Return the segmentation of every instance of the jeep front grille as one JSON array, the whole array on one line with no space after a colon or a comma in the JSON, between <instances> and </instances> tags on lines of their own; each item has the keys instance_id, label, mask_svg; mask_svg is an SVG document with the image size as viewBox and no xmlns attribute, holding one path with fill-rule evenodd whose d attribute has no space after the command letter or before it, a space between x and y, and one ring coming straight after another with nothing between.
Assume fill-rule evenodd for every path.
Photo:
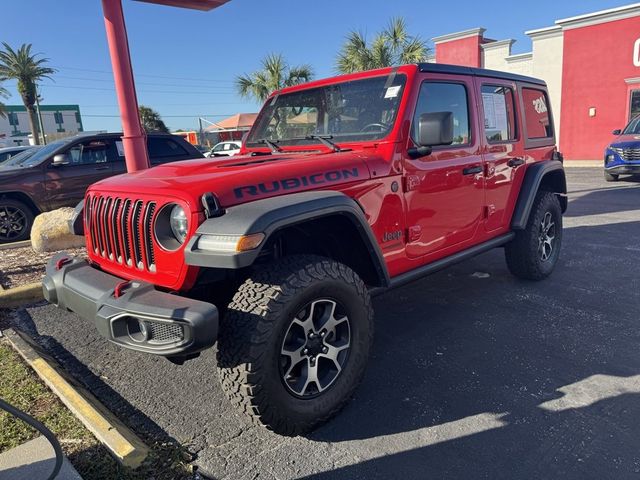
<instances>
[{"instance_id":1,"label":"jeep front grille","mask_svg":"<svg viewBox=\"0 0 640 480\"><path fill-rule=\"evenodd\" d=\"M640 148L625 148L613 147L612 150L616 152L624 161L630 161L634 162L636 161L640 161Z\"/></svg>"},{"instance_id":2,"label":"jeep front grille","mask_svg":"<svg viewBox=\"0 0 640 480\"><path fill-rule=\"evenodd\" d=\"M131 268L152 272L156 272L154 244L152 238L154 216L156 209L156 202L148 202L136 199L94 195L88 195L85 202L85 222L90 236L93 253L103 258Z\"/></svg>"}]
</instances>

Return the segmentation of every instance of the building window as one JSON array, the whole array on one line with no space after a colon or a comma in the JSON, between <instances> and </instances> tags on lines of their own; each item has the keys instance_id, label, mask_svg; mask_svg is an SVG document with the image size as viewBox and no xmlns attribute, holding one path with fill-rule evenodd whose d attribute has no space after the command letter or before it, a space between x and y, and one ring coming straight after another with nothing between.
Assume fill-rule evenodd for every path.
<instances>
[{"instance_id":1,"label":"building window","mask_svg":"<svg viewBox=\"0 0 640 480\"><path fill-rule=\"evenodd\" d=\"M630 107L630 116L629 120L630 120L640 115L640 90L634 90L631 92Z\"/></svg>"},{"instance_id":2,"label":"building window","mask_svg":"<svg viewBox=\"0 0 640 480\"><path fill-rule=\"evenodd\" d=\"M496 143L512 141L517 138L513 90L508 87L496 85L482 85L482 95L484 115L484 123L486 138L489 143Z\"/></svg>"},{"instance_id":3,"label":"building window","mask_svg":"<svg viewBox=\"0 0 640 480\"><path fill-rule=\"evenodd\" d=\"M467 91L464 85L455 83L424 82L421 87L413 122L413 138L415 141L418 137L418 129L419 119L422 114L440 112L453 112L454 134L454 140L452 145L462 145L470 143L470 128Z\"/></svg>"},{"instance_id":4,"label":"building window","mask_svg":"<svg viewBox=\"0 0 640 480\"><path fill-rule=\"evenodd\" d=\"M523 88L522 91L527 135L528 139L550 138L554 135L549 113L548 108L549 102L546 92L540 90L528 88Z\"/></svg>"},{"instance_id":5,"label":"building window","mask_svg":"<svg viewBox=\"0 0 640 480\"><path fill-rule=\"evenodd\" d=\"M75 114L76 121L80 126L82 122L81 121L80 112L76 111Z\"/></svg>"},{"instance_id":6,"label":"building window","mask_svg":"<svg viewBox=\"0 0 640 480\"><path fill-rule=\"evenodd\" d=\"M61 112L55 112L54 115L55 123L56 123L60 125L64 123L64 121L63 116Z\"/></svg>"},{"instance_id":7,"label":"building window","mask_svg":"<svg viewBox=\"0 0 640 480\"><path fill-rule=\"evenodd\" d=\"M9 112L7 115L8 120L10 125L13 126L19 126L19 122L18 115L14 112Z\"/></svg>"}]
</instances>

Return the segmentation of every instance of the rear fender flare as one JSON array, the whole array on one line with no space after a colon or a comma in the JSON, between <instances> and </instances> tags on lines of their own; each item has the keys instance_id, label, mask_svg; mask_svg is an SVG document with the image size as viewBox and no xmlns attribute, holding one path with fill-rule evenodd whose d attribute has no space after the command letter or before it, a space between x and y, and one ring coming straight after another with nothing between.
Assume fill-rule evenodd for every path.
<instances>
[{"instance_id":1,"label":"rear fender flare","mask_svg":"<svg viewBox=\"0 0 640 480\"><path fill-rule=\"evenodd\" d=\"M546 189L558 195L563 213L567 210L567 194L566 179L563 165L560 161L554 160L535 163L528 167L525 174L511 222L511 226L513 230L521 230L525 229L533 206L536 195L542 186Z\"/></svg>"}]
</instances>

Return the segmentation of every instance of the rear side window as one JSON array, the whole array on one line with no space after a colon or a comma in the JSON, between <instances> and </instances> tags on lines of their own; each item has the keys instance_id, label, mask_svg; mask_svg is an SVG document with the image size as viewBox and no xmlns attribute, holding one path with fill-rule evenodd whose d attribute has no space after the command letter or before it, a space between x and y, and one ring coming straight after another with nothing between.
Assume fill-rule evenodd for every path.
<instances>
[{"instance_id":1,"label":"rear side window","mask_svg":"<svg viewBox=\"0 0 640 480\"><path fill-rule=\"evenodd\" d=\"M523 88L522 92L527 135L528 140L554 137L553 130L548 107L549 103L547 95L543 90L528 88Z\"/></svg>"},{"instance_id":2,"label":"rear side window","mask_svg":"<svg viewBox=\"0 0 640 480\"><path fill-rule=\"evenodd\" d=\"M159 138L149 137L147 141L150 158L167 157L175 157L188 155L188 153L184 148L172 139L164 138Z\"/></svg>"},{"instance_id":3,"label":"rear side window","mask_svg":"<svg viewBox=\"0 0 640 480\"><path fill-rule=\"evenodd\" d=\"M489 143L498 143L512 141L517 138L516 127L516 121L514 103L514 96L513 89L504 86L492 85L482 85L482 96L484 116L484 123L486 138Z\"/></svg>"},{"instance_id":4,"label":"rear side window","mask_svg":"<svg viewBox=\"0 0 640 480\"><path fill-rule=\"evenodd\" d=\"M412 136L415 141L418 137L418 129L419 119L421 115L426 113L449 112L453 112L454 130L454 140L452 145L462 145L469 144L471 140L470 135L470 128L467 91L464 85L455 83L433 82L424 82L421 87L413 122Z\"/></svg>"}]
</instances>

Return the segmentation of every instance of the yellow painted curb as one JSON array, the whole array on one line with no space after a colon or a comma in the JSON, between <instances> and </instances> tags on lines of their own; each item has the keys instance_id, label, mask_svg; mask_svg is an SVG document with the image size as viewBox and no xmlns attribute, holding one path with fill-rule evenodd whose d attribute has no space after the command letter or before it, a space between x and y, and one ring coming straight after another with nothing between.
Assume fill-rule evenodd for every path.
<instances>
[{"instance_id":1,"label":"yellow painted curb","mask_svg":"<svg viewBox=\"0 0 640 480\"><path fill-rule=\"evenodd\" d=\"M8 289L9 290L0 290L0 307L11 307L20 306L25 304L43 300L43 291L41 282L36 282L25 285Z\"/></svg>"},{"instance_id":2,"label":"yellow painted curb","mask_svg":"<svg viewBox=\"0 0 640 480\"><path fill-rule=\"evenodd\" d=\"M135 434L110 412L90 393L78 386L71 384L58 370L55 366L44 358L29 344L27 340L12 329L3 332L14 348L34 370L45 383L61 400L79 420L83 423L123 466L137 468L142 464L149 454L149 449Z\"/></svg>"}]
</instances>

